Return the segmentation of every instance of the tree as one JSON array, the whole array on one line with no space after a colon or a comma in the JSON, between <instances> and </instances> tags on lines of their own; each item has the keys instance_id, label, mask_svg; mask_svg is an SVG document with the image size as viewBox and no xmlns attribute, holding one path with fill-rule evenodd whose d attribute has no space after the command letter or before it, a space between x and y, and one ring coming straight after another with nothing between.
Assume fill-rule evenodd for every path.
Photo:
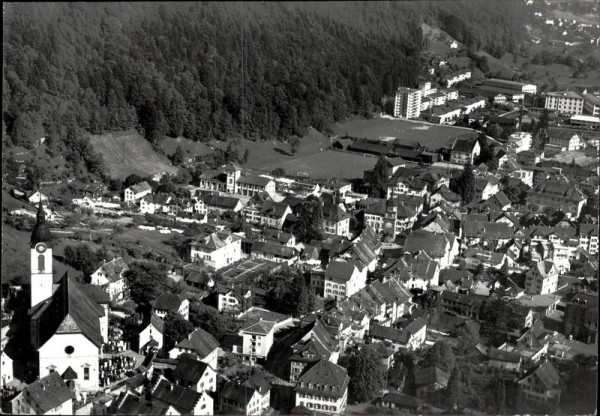
<instances>
[{"instance_id":1,"label":"tree","mask_svg":"<svg viewBox=\"0 0 600 416\"><path fill-rule=\"evenodd\" d=\"M127 188L138 183L142 182L143 180L140 176L135 174L130 174L132 175L127 176L123 184L123 188Z\"/></svg>"},{"instance_id":2,"label":"tree","mask_svg":"<svg viewBox=\"0 0 600 416\"><path fill-rule=\"evenodd\" d=\"M385 198L387 195L388 169L387 164L387 159L382 156L377 162L370 176L371 191L371 195L376 198Z\"/></svg>"},{"instance_id":3,"label":"tree","mask_svg":"<svg viewBox=\"0 0 600 416\"><path fill-rule=\"evenodd\" d=\"M482 318L482 324L480 332L481 336L486 339L488 343L494 346L500 345L506 341L508 332L520 329L520 326L518 320L515 315L509 307L506 302L501 299L496 299L486 305Z\"/></svg>"},{"instance_id":4,"label":"tree","mask_svg":"<svg viewBox=\"0 0 600 416\"><path fill-rule=\"evenodd\" d=\"M423 361L425 366L435 366L447 373L451 373L456 365L456 358L449 344L444 341L437 341L425 354Z\"/></svg>"},{"instance_id":5,"label":"tree","mask_svg":"<svg viewBox=\"0 0 600 416\"><path fill-rule=\"evenodd\" d=\"M470 163L464 166L462 175L458 181L457 186L457 190L461 197L463 201L467 204L473 201L475 197L475 187L474 180L473 167Z\"/></svg>"},{"instance_id":6,"label":"tree","mask_svg":"<svg viewBox=\"0 0 600 416\"><path fill-rule=\"evenodd\" d=\"M181 146L177 146L177 147L171 158L172 163L177 166L181 166L183 164L184 160L184 154L182 149Z\"/></svg>"},{"instance_id":7,"label":"tree","mask_svg":"<svg viewBox=\"0 0 600 416\"><path fill-rule=\"evenodd\" d=\"M286 305L291 306L290 311L294 317L300 317L312 312L309 291L304 277L300 271L295 271L290 290L287 294Z\"/></svg>"},{"instance_id":8,"label":"tree","mask_svg":"<svg viewBox=\"0 0 600 416\"><path fill-rule=\"evenodd\" d=\"M475 276L479 278L483 275L484 269L484 267L482 263L481 263L477 265L475 272Z\"/></svg>"},{"instance_id":9,"label":"tree","mask_svg":"<svg viewBox=\"0 0 600 416\"><path fill-rule=\"evenodd\" d=\"M293 156L294 155L297 153L297 152L300 145L300 140L299 138L294 136L289 139L290 150Z\"/></svg>"},{"instance_id":10,"label":"tree","mask_svg":"<svg viewBox=\"0 0 600 416\"><path fill-rule=\"evenodd\" d=\"M129 265L129 269L125 274L129 286L131 299L139 305L149 305L161 293L166 289L166 272L163 265L149 261L136 261Z\"/></svg>"},{"instance_id":11,"label":"tree","mask_svg":"<svg viewBox=\"0 0 600 416\"><path fill-rule=\"evenodd\" d=\"M463 378L462 372L459 367L455 367L452 371L447 386L445 390L449 406L454 409L458 408L458 407L462 408L466 406L467 402L467 398L465 394L465 384Z\"/></svg>"},{"instance_id":12,"label":"tree","mask_svg":"<svg viewBox=\"0 0 600 416\"><path fill-rule=\"evenodd\" d=\"M107 254L106 250L102 249L94 251L86 244L80 244L78 245L67 245L64 250L64 262L78 270L82 271L84 275L84 280L87 280L100 266L103 260L106 260Z\"/></svg>"},{"instance_id":13,"label":"tree","mask_svg":"<svg viewBox=\"0 0 600 416\"><path fill-rule=\"evenodd\" d=\"M214 308L203 304L199 302L190 303L190 321L195 327L199 327L214 336L219 341L223 339L229 332L235 332L238 328L238 326L230 316L221 314Z\"/></svg>"},{"instance_id":14,"label":"tree","mask_svg":"<svg viewBox=\"0 0 600 416\"><path fill-rule=\"evenodd\" d=\"M249 149L246 148L246 149L243 156L243 163L246 164L248 163L249 155Z\"/></svg>"},{"instance_id":15,"label":"tree","mask_svg":"<svg viewBox=\"0 0 600 416\"><path fill-rule=\"evenodd\" d=\"M348 375L350 376L349 393L349 397L356 402L360 402L371 401L379 392L383 387L383 383L385 376L385 371L381 361L383 357L371 348L363 348L350 357L348 365Z\"/></svg>"},{"instance_id":16,"label":"tree","mask_svg":"<svg viewBox=\"0 0 600 416\"><path fill-rule=\"evenodd\" d=\"M234 162L238 161L238 154L237 147L231 142L230 141L225 152L225 158L227 162Z\"/></svg>"},{"instance_id":17,"label":"tree","mask_svg":"<svg viewBox=\"0 0 600 416\"><path fill-rule=\"evenodd\" d=\"M304 201L298 205L296 215L298 219L295 225L295 232L299 241L307 243L314 239L315 240L321 240L323 232L323 215L321 203L319 199L311 195Z\"/></svg>"},{"instance_id":18,"label":"tree","mask_svg":"<svg viewBox=\"0 0 600 416\"><path fill-rule=\"evenodd\" d=\"M178 343L189 335L194 329L194 325L175 312L168 312L164 320L164 332L163 351L170 351Z\"/></svg>"},{"instance_id":19,"label":"tree","mask_svg":"<svg viewBox=\"0 0 600 416\"><path fill-rule=\"evenodd\" d=\"M505 259L505 260L500 270L501 274L504 276L508 276L509 274L510 269L509 268L508 259Z\"/></svg>"},{"instance_id":20,"label":"tree","mask_svg":"<svg viewBox=\"0 0 600 416\"><path fill-rule=\"evenodd\" d=\"M271 171L272 176L273 175L276 176L284 176L286 175L286 171L282 168L277 168Z\"/></svg>"}]
</instances>

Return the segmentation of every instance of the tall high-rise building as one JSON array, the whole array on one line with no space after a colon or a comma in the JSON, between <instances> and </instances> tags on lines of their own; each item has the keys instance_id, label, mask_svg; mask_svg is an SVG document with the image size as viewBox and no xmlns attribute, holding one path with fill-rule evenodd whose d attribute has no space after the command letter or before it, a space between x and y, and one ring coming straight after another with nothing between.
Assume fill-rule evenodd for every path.
<instances>
[{"instance_id":1,"label":"tall high-rise building","mask_svg":"<svg viewBox=\"0 0 600 416\"><path fill-rule=\"evenodd\" d=\"M405 87L401 87L397 90L395 98L394 115L395 117L410 118L417 118L420 116L421 98L422 93L421 90L407 88Z\"/></svg>"}]
</instances>

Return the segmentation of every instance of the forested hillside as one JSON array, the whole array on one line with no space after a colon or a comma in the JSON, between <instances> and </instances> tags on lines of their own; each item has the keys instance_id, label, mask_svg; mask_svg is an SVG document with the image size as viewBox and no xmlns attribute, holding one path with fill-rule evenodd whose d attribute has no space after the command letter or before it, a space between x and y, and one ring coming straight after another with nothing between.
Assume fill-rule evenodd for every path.
<instances>
[{"instance_id":1,"label":"forested hillside","mask_svg":"<svg viewBox=\"0 0 600 416\"><path fill-rule=\"evenodd\" d=\"M52 149L68 145L67 159L73 163L85 163L90 170L100 170L84 137L84 131L94 134L137 128L153 143L164 135L188 137L199 142L241 136L252 140L283 139L302 134L309 125L323 131L333 122L354 114L363 115L375 110L382 96L390 93L398 86L416 84L420 71L421 22L424 18L441 22L447 31L464 42L470 35L478 47L494 47L499 42L510 44L511 23L495 38L485 26L490 19L506 20L514 14L496 6L491 9L492 17L478 18L490 13L488 2L217 3L133 3L11 3L5 5L4 26L3 123L11 144L29 147L36 138L46 135Z\"/></svg>"}]
</instances>

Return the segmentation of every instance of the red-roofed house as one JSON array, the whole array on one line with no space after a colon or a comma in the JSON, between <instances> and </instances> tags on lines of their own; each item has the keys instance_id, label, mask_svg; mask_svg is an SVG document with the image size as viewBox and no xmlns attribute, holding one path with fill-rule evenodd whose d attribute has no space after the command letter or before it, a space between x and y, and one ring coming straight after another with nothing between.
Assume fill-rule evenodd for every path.
<instances>
[{"instance_id":1,"label":"red-roofed house","mask_svg":"<svg viewBox=\"0 0 600 416\"><path fill-rule=\"evenodd\" d=\"M47 415L73 414L73 400L74 396L72 392L62 379L58 372L54 372L26 386L15 398L11 400L12 408L12 413L18 415L30 414Z\"/></svg>"},{"instance_id":2,"label":"red-roofed house","mask_svg":"<svg viewBox=\"0 0 600 416\"><path fill-rule=\"evenodd\" d=\"M124 275L129 269L122 257L119 257L109 262L105 262L100 266L98 270L91 275L91 284L100 286L104 290L109 293L111 301L114 301L123 299L126 292L126 285Z\"/></svg>"},{"instance_id":3,"label":"red-roofed house","mask_svg":"<svg viewBox=\"0 0 600 416\"><path fill-rule=\"evenodd\" d=\"M325 360L321 360L311 366L306 368L299 378L298 383L295 388L295 402L296 406L304 406L311 410L327 414L343 414L346 408L348 388L350 378L344 368Z\"/></svg>"},{"instance_id":4,"label":"red-roofed house","mask_svg":"<svg viewBox=\"0 0 600 416\"><path fill-rule=\"evenodd\" d=\"M202 261L205 265L209 266L217 270L241 259L242 255L241 244L241 238L234 234L219 233L215 232L210 234L205 234L190 244L190 257L193 262L198 262Z\"/></svg>"}]
</instances>

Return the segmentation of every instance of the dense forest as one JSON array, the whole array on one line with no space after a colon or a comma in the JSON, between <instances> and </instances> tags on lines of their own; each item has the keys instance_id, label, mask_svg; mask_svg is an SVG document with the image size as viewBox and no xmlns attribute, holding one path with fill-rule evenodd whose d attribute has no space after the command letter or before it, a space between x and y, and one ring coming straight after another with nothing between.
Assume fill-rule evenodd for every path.
<instances>
[{"instance_id":1,"label":"dense forest","mask_svg":"<svg viewBox=\"0 0 600 416\"><path fill-rule=\"evenodd\" d=\"M52 149L67 146L71 151L69 160L78 163L81 157L92 171L95 165L83 132L95 134L136 128L155 144L163 135L182 136L198 141L221 140L242 136L252 140L275 139L284 140L293 135L302 135L309 125L323 132L333 122L352 115L366 115L377 109L383 95L392 93L399 85L415 85L420 74L421 22L434 21L462 42L497 53L511 49L523 28L518 12L520 1L513 7L500 7L501 2L449 2L257 3L13 3L5 5L4 24L3 125L9 144L31 147L35 139L45 135Z\"/></svg>"}]
</instances>

